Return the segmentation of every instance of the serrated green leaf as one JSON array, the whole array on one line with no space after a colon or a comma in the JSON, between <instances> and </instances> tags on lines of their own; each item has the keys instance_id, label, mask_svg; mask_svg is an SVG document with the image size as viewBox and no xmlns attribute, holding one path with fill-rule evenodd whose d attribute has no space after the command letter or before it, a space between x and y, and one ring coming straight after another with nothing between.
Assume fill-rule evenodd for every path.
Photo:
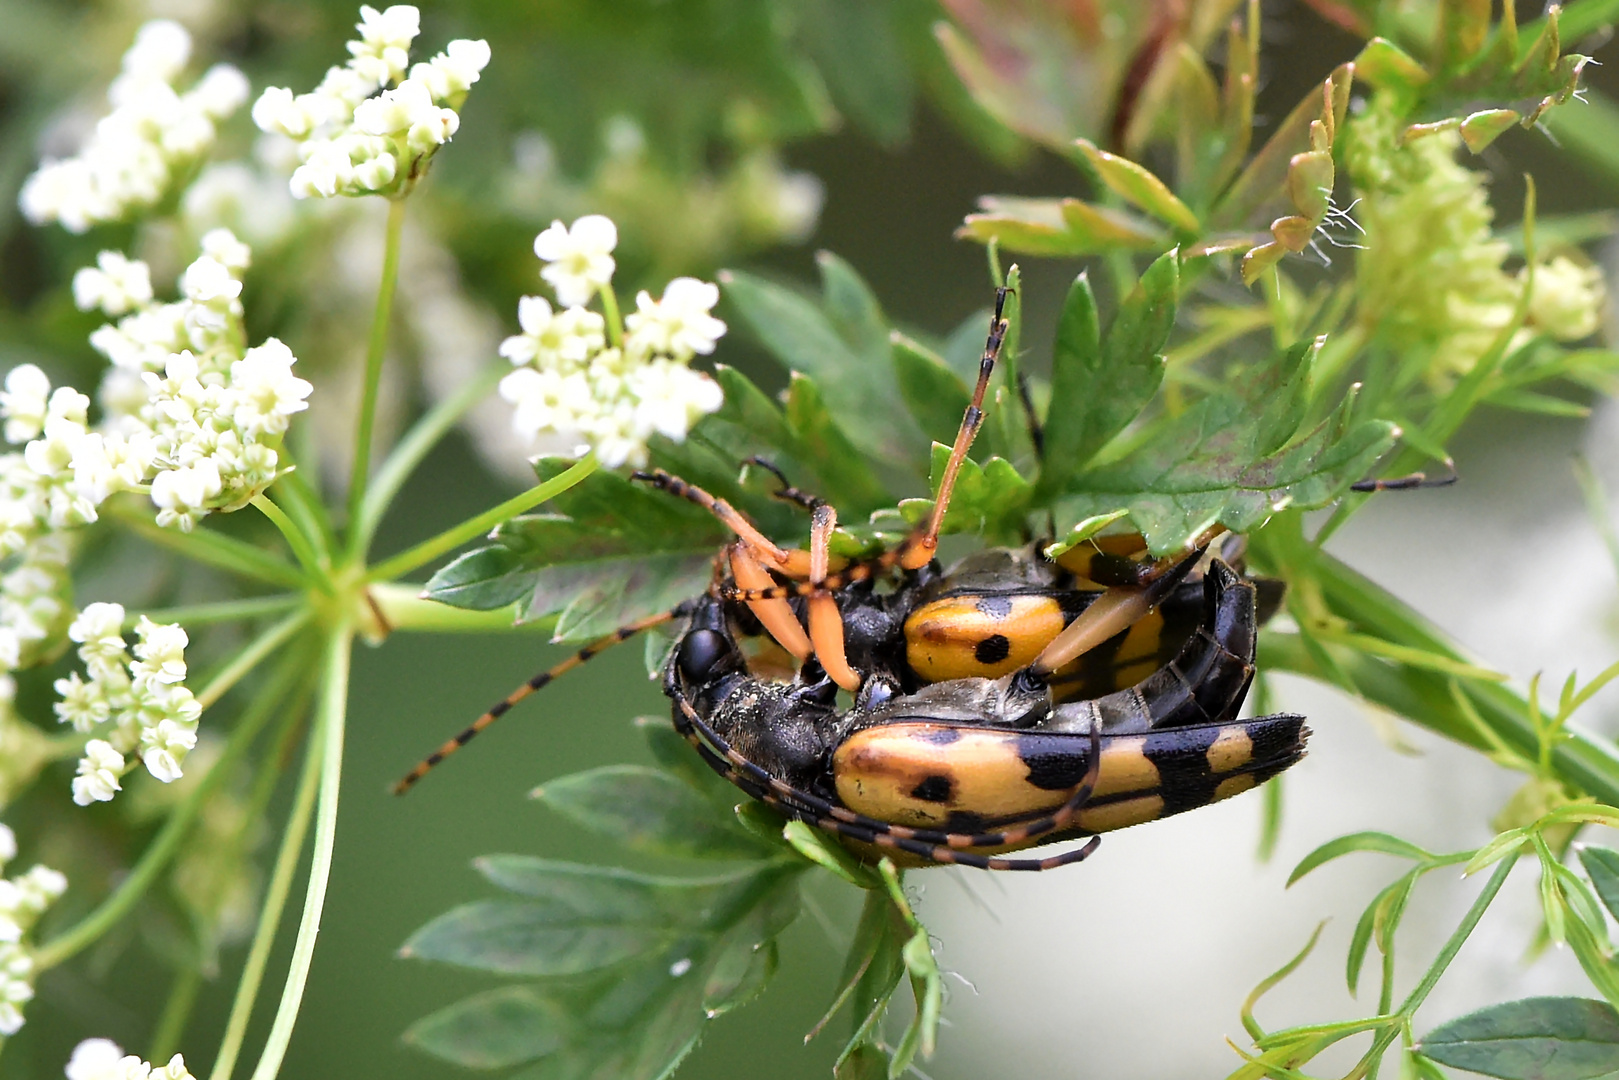
<instances>
[{"instance_id":1,"label":"serrated green leaf","mask_svg":"<svg viewBox=\"0 0 1619 1080\"><path fill-rule=\"evenodd\" d=\"M1321 865L1353 852L1375 852L1425 862L1435 858L1433 854L1409 842L1386 833L1367 831L1339 837L1320 846L1304 857L1290 874L1286 885L1290 886Z\"/></svg>"},{"instance_id":2,"label":"serrated green leaf","mask_svg":"<svg viewBox=\"0 0 1619 1080\"><path fill-rule=\"evenodd\" d=\"M911 983L915 1002L915 1014L895 1047L889 1066L889 1080L896 1080L906 1072L919 1052L925 1057L931 1057L942 1004L942 976L933 953L928 934L919 927L901 948L901 956Z\"/></svg>"},{"instance_id":3,"label":"serrated green leaf","mask_svg":"<svg viewBox=\"0 0 1619 1080\"><path fill-rule=\"evenodd\" d=\"M888 462L913 460L918 446L926 444L908 417L896 417L890 404L899 398L889 353L887 327L874 324L869 307L860 298L870 292L852 287L853 272L839 260L826 260L820 265L829 294L821 306L797 292L740 270L723 273L724 295L773 356L789 371L803 373L815 380L844 433L870 459Z\"/></svg>"},{"instance_id":4,"label":"serrated green leaf","mask_svg":"<svg viewBox=\"0 0 1619 1080\"><path fill-rule=\"evenodd\" d=\"M664 611L703 592L712 577L712 559L719 541L683 553L673 552L574 564L555 564L535 572L532 598L524 619L533 620L559 611L554 633L558 641L586 641L605 637L621 626L652 613Z\"/></svg>"},{"instance_id":5,"label":"serrated green leaf","mask_svg":"<svg viewBox=\"0 0 1619 1080\"><path fill-rule=\"evenodd\" d=\"M962 462L948 510L941 528L942 533L978 533L994 538L1015 536L1020 530L1022 514L1033 496L1033 486L1005 459L996 457L981 467L969 458ZM923 520L931 510L931 500L914 499L901 501L900 510L912 524ZM934 443L931 485L936 492L950 455L950 447Z\"/></svg>"},{"instance_id":6,"label":"serrated green leaf","mask_svg":"<svg viewBox=\"0 0 1619 1080\"><path fill-rule=\"evenodd\" d=\"M911 338L897 332L891 336L892 354L901 397L926 436L937 442L946 443L953 439L970 401L971 391L942 358Z\"/></svg>"},{"instance_id":7,"label":"serrated green leaf","mask_svg":"<svg viewBox=\"0 0 1619 1080\"><path fill-rule=\"evenodd\" d=\"M1178 255L1172 251L1154 261L1121 306L1104 339L1100 334L1094 298L1083 274L1070 288L1059 324L1053 363L1052 400L1046 423L1046 453L1038 488L1044 496L1063 491L1071 478L1136 417L1156 393L1164 374L1163 348L1175 319L1179 278Z\"/></svg>"},{"instance_id":8,"label":"serrated green leaf","mask_svg":"<svg viewBox=\"0 0 1619 1080\"><path fill-rule=\"evenodd\" d=\"M613 903L614 891L604 887L593 892L595 903L581 909L565 904L499 899L470 902L444 913L416 932L402 949L400 955L511 975L571 975L605 968L664 944L680 931L679 925L655 918L655 912L643 913L639 922L624 910L601 910L601 905Z\"/></svg>"},{"instance_id":9,"label":"serrated green leaf","mask_svg":"<svg viewBox=\"0 0 1619 1080\"><path fill-rule=\"evenodd\" d=\"M582 975L548 978L528 986L479 996L427 1018L411 1030L413 1044L460 1064L536 1062L521 1077L576 1080L581 1076L611 1076L618 1080L657 1080L666 1076L694 1045L708 1016L732 1007L758 989L772 968L773 940L797 913L796 870L781 865L710 882L684 883L685 888L721 887L705 896L679 895L680 878L674 892L660 893L681 921L658 945L609 968ZM533 1033L525 1035L524 1022L533 1023Z\"/></svg>"},{"instance_id":10,"label":"serrated green leaf","mask_svg":"<svg viewBox=\"0 0 1619 1080\"><path fill-rule=\"evenodd\" d=\"M458 608L473 610L493 610L526 600L532 594L536 574L517 555L501 545L495 544L466 552L433 574L423 589L423 597Z\"/></svg>"},{"instance_id":11,"label":"serrated green leaf","mask_svg":"<svg viewBox=\"0 0 1619 1080\"><path fill-rule=\"evenodd\" d=\"M890 502L888 495L856 448L852 439L832 415L817 383L805 375L796 372L791 376L785 404L785 415L801 458L810 462L828 485L828 497L852 513L866 513ZM913 448L911 458L918 456Z\"/></svg>"},{"instance_id":12,"label":"serrated green leaf","mask_svg":"<svg viewBox=\"0 0 1619 1080\"><path fill-rule=\"evenodd\" d=\"M771 854L759 842L736 827L732 818L668 772L642 766L606 766L557 778L534 790L533 796L588 830L617 841L631 849L664 855L722 859L757 859Z\"/></svg>"},{"instance_id":13,"label":"serrated green leaf","mask_svg":"<svg viewBox=\"0 0 1619 1080\"><path fill-rule=\"evenodd\" d=\"M547 995L531 987L518 985L499 988L464 1000L417 1021L403 1034L404 1041L441 1059L474 1069L494 1069L514 1066L558 1051L568 1036L565 1010Z\"/></svg>"},{"instance_id":14,"label":"serrated green leaf","mask_svg":"<svg viewBox=\"0 0 1619 1080\"><path fill-rule=\"evenodd\" d=\"M1421 1039L1421 1053L1442 1064L1507 1080L1590 1080L1619 1072L1619 1014L1606 1002L1574 997L1542 997L1494 1005L1443 1024Z\"/></svg>"},{"instance_id":15,"label":"serrated green leaf","mask_svg":"<svg viewBox=\"0 0 1619 1080\"><path fill-rule=\"evenodd\" d=\"M1151 171L1131 160L1102 150L1086 139L1076 140L1076 145L1106 186L1118 196L1189 235L1201 232L1201 225L1196 215Z\"/></svg>"},{"instance_id":16,"label":"serrated green leaf","mask_svg":"<svg viewBox=\"0 0 1619 1080\"><path fill-rule=\"evenodd\" d=\"M1058 501L1056 525L1061 530L1084 518L1126 507L1156 556L1182 549L1199 533L1218 522L1234 532L1247 532L1277 510L1289 507L1309 509L1327 505L1367 473L1395 441L1395 425L1384 420L1367 420L1340 431L1348 417L1347 406L1280 451L1259 457L1257 450L1256 410L1249 404L1222 394L1203 399L1166 424L1123 459L1074 477L1069 489L1079 493Z\"/></svg>"},{"instance_id":17,"label":"serrated green leaf","mask_svg":"<svg viewBox=\"0 0 1619 1080\"><path fill-rule=\"evenodd\" d=\"M983 212L968 215L955 235L985 243L994 240L1003 252L1048 257L1069 257L1123 250L1161 250L1168 239L1164 230L1151 221L1115 208L1100 206L1075 199L1036 199L1012 196L986 196L978 200Z\"/></svg>"}]
</instances>

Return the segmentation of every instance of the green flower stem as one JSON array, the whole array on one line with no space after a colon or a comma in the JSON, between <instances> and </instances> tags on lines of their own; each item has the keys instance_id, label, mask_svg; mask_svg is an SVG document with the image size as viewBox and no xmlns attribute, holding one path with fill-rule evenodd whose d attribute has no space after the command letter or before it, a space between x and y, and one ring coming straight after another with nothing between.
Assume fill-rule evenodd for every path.
<instances>
[{"instance_id":1,"label":"green flower stem","mask_svg":"<svg viewBox=\"0 0 1619 1080\"><path fill-rule=\"evenodd\" d=\"M271 584L299 588L307 584L301 572L274 554L254 545L216 531L199 528L190 533L159 526L150 517L138 510L131 512L127 505L116 505L108 514L133 532L157 546L166 548L186 558Z\"/></svg>"},{"instance_id":2,"label":"green flower stem","mask_svg":"<svg viewBox=\"0 0 1619 1080\"><path fill-rule=\"evenodd\" d=\"M296 873L312 816L322 771L323 743L313 739L309 745L280 848L269 881L252 943L244 965L220 1047L209 1080L230 1080L256 1001L270 953Z\"/></svg>"},{"instance_id":3,"label":"green flower stem","mask_svg":"<svg viewBox=\"0 0 1619 1080\"><path fill-rule=\"evenodd\" d=\"M175 973L167 1001L157 1023L148 1052L149 1059L156 1064L165 1064L175 1053L193 1009L201 983L201 974L195 967L186 966Z\"/></svg>"},{"instance_id":4,"label":"green flower stem","mask_svg":"<svg viewBox=\"0 0 1619 1080\"><path fill-rule=\"evenodd\" d=\"M252 1075L253 1080L273 1080L279 1070L295 1025L312 960L332 864L341 777L345 723L353 633L352 621L346 616L330 631L323 668L319 704L320 717L317 736L320 760L320 781L312 856L306 899L281 1000L261 1057Z\"/></svg>"},{"instance_id":5,"label":"green flower stem","mask_svg":"<svg viewBox=\"0 0 1619 1080\"><path fill-rule=\"evenodd\" d=\"M295 657L289 657L243 714L216 763L169 816L162 829L118 888L81 922L40 947L34 954L36 971L45 971L68 959L98 939L131 910L176 853L205 802L232 771L266 723L284 701L302 666Z\"/></svg>"},{"instance_id":6,"label":"green flower stem","mask_svg":"<svg viewBox=\"0 0 1619 1080\"><path fill-rule=\"evenodd\" d=\"M610 282L603 285L600 291L606 327L610 344L614 348L623 348L623 326L621 314L614 290Z\"/></svg>"},{"instance_id":7,"label":"green flower stem","mask_svg":"<svg viewBox=\"0 0 1619 1080\"><path fill-rule=\"evenodd\" d=\"M598 460L591 454L557 476L485 512L383 561L370 569L366 576L368 581L392 580L437 558L486 533L496 526L564 492L583 480L598 468Z\"/></svg>"},{"instance_id":8,"label":"green flower stem","mask_svg":"<svg viewBox=\"0 0 1619 1080\"><path fill-rule=\"evenodd\" d=\"M283 460L290 463L277 480L277 491L281 494L286 511L298 523L306 536L310 537L320 552L329 558L337 546L336 539L329 514L317 491L313 488L305 472L291 465L290 453L282 450Z\"/></svg>"},{"instance_id":9,"label":"green flower stem","mask_svg":"<svg viewBox=\"0 0 1619 1080\"><path fill-rule=\"evenodd\" d=\"M103 512L146 540L193 560L257 580L284 587L301 588L308 584L299 570L265 550L215 531L199 528L190 533L158 526L151 516L137 504L120 500L110 500L101 507Z\"/></svg>"},{"instance_id":10,"label":"green flower stem","mask_svg":"<svg viewBox=\"0 0 1619 1080\"><path fill-rule=\"evenodd\" d=\"M251 504L262 512L276 527L287 541L295 556L310 578L319 586L325 588L329 586L327 568L308 537L272 499L262 493L251 499Z\"/></svg>"},{"instance_id":11,"label":"green flower stem","mask_svg":"<svg viewBox=\"0 0 1619 1080\"><path fill-rule=\"evenodd\" d=\"M522 610L518 604L487 611L463 609L423 598L419 586L379 583L370 587L371 595L392 630L403 631L440 632L497 632L528 631L548 634L554 629L556 618L550 617L519 622Z\"/></svg>"},{"instance_id":12,"label":"green flower stem","mask_svg":"<svg viewBox=\"0 0 1619 1080\"><path fill-rule=\"evenodd\" d=\"M305 602L305 597L297 592L266 596L132 612L126 618L123 627L126 631L133 629L142 615L155 623L177 623L187 626L249 620L268 615L282 614L300 606Z\"/></svg>"},{"instance_id":13,"label":"green flower stem","mask_svg":"<svg viewBox=\"0 0 1619 1080\"><path fill-rule=\"evenodd\" d=\"M196 695L197 702L205 709L214 704L242 678L307 624L313 614L308 608L293 612L260 634L221 668Z\"/></svg>"},{"instance_id":14,"label":"green flower stem","mask_svg":"<svg viewBox=\"0 0 1619 1080\"><path fill-rule=\"evenodd\" d=\"M509 368L494 366L481 373L423 415L394 448L380 467L367 493L353 527L358 539L356 556L363 556L393 499L424 458L465 413L492 390Z\"/></svg>"},{"instance_id":15,"label":"green flower stem","mask_svg":"<svg viewBox=\"0 0 1619 1080\"><path fill-rule=\"evenodd\" d=\"M361 534L357 528L367 491L376 408L398 273L400 250L406 202L403 198L390 200L381 277L367 351L362 396L358 421L348 497L348 535L346 553L351 560L357 556L361 546Z\"/></svg>"}]
</instances>

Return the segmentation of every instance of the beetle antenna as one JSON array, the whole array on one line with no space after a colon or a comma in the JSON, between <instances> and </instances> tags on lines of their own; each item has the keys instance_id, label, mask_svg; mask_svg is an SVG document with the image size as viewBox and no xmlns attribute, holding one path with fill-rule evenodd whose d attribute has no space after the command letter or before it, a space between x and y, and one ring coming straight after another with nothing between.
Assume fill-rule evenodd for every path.
<instances>
[{"instance_id":1,"label":"beetle antenna","mask_svg":"<svg viewBox=\"0 0 1619 1080\"><path fill-rule=\"evenodd\" d=\"M675 608L629 623L579 649L576 653L550 668L537 674L416 765L410 772L394 784L391 790L396 795L403 795L437 765L502 716L520 701L547 685L561 675L581 665L607 649L644 631L688 614L692 604L684 603Z\"/></svg>"}]
</instances>

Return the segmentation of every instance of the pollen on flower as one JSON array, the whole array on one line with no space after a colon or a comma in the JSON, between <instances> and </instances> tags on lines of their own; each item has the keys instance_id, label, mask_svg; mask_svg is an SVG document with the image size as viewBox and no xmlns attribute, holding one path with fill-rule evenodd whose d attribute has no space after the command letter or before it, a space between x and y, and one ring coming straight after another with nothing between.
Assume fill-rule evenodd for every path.
<instances>
[{"instance_id":1,"label":"pollen on flower","mask_svg":"<svg viewBox=\"0 0 1619 1080\"><path fill-rule=\"evenodd\" d=\"M72 158L45 161L23 184L18 201L26 218L37 225L55 220L73 232L84 232L94 224L122 220L136 211L156 206L213 146L217 124L245 103L249 90L246 78L236 68L221 64L208 71L191 89L181 94L172 84L188 62L192 40L182 26L166 19L146 23L123 58L122 70L107 91L112 111L98 122L93 134Z\"/></svg>"},{"instance_id":2,"label":"pollen on flower","mask_svg":"<svg viewBox=\"0 0 1619 1080\"><path fill-rule=\"evenodd\" d=\"M268 87L253 105L253 121L263 131L295 140L299 163L288 183L295 198L394 194L421 177L434 151L454 135L459 125L458 111L491 55L484 41L459 40L450 42L445 52L408 70L409 48L419 30L419 11L412 5L393 5L381 11L362 5L358 39L346 43L351 57L344 67L331 67L315 91L295 95L289 88Z\"/></svg>"}]
</instances>

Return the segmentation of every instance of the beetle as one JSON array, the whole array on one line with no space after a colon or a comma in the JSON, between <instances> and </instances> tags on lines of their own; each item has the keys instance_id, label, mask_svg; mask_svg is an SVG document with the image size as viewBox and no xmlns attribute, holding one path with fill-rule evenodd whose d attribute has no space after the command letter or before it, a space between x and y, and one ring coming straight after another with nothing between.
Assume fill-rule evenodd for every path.
<instances>
[{"instance_id":1,"label":"beetle","mask_svg":"<svg viewBox=\"0 0 1619 1080\"><path fill-rule=\"evenodd\" d=\"M957 863L995 870L1043 870L1081 860L1095 848L1093 843L1043 859L1008 859L995 853L1107 831L1206 805L1257 785L1301 759L1308 734L1303 717L1289 714L1240 721L1236 718L1251 680L1256 620L1253 586L1215 559L1200 584L1203 599L1200 623L1175 656L1140 683L1106 695L1058 704L1027 668L996 678L973 676L930 683L911 693L899 693L894 673L872 672L850 709L837 709L837 685L817 664L806 664L791 683L752 676L723 601L711 596L699 601L665 669L664 688L672 700L674 724L712 768L747 792L799 820L911 863Z\"/></svg>"}]
</instances>

